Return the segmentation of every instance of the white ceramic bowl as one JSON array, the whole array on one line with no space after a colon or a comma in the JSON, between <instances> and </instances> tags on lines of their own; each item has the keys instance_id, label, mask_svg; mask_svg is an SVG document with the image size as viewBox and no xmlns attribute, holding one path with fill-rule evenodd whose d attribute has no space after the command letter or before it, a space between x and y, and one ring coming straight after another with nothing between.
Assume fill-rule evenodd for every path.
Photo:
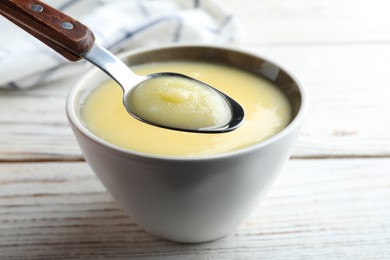
<instances>
[{"instance_id":1,"label":"white ceramic bowl","mask_svg":"<svg viewBox=\"0 0 390 260\"><path fill-rule=\"evenodd\" d=\"M279 66L257 55L243 51L215 46L185 46L181 45L139 50L126 53L121 56L130 66L150 62L178 60L212 61L247 70L269 79L282 89L292 103L294 113L292 122L282 131L270 138L258 144L232 152L210 156L190 157L156 156L123 149L94 136L84 125L80 116L80 105L93 88L108 77L96 69L84 76L72 89L67 100L67 113L70 123L87 162L119 205L141 226L148 232L160 237L179 242L204 242L217 239L230 233L258 204L282 169L290 154L291 148L297 137L306 109L307 98L301 84L292 76Z\"/></svg>"}]
</instances>

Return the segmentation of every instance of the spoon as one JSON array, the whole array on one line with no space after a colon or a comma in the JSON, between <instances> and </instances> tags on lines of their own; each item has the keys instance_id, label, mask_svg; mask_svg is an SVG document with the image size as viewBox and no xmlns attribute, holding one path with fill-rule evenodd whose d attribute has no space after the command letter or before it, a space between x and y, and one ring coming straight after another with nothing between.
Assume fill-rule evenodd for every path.
<instances>
[{"instance_id":1,"label":"spoon","mask_svg":"<svg viewBox=\"0 0 390 260\"><path fill-rule=\"evenodd\" d=\"M133 73L127 65L107 50L95 42L95 37L90 29L76 20L66 15L42 2L35 0L6 0L0 2L0 14L35 37L66 58L71 61L77 61L83 58L100 68L120 85L123 91L123 102L126 109L129 114L141 121L155 126L180 131L200 133L220 133L229 132L238 128L241 124L244 118L244 110L237 102L222 92L202 82L178 73L171 73L165 72L152 74L145 76L140 76ZM178 127L174 125L149 120L135 113L129 100L133 90L138 87L142 87L146 83L152 79L161 78L171 78L173 77L182 80L189 80L209 90L213 91L227 104L230 113L227 121L220 125L215 125L197 128L192 128Z\"/></svg>"}]
</instances>

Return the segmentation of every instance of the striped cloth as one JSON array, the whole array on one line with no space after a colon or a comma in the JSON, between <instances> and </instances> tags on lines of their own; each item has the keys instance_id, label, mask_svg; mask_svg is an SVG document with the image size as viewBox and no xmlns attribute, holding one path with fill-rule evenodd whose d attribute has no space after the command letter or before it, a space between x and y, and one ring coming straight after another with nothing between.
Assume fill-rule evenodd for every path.
<instances>
[{"instance_id":1,"label":"striped cloth","mask_svg":"<svg viewBox=\"0 0 390 260\"><path fill-rule=\"evenodd\" d=\"M79 20L90 28L94 32L97 42L114 52L122 51L144 46L156 46L167 43L221 43L233 41L238 37L239 33L238 25L230 11L225 8L218 0L45 0L46 3ZM14 25L0 15L0 30L1 34L0 47L0 88L17 89L24 89L34 86L58 80L82 73L91 65L84 61L71 63Z\"/></svg>"}]
</instances>

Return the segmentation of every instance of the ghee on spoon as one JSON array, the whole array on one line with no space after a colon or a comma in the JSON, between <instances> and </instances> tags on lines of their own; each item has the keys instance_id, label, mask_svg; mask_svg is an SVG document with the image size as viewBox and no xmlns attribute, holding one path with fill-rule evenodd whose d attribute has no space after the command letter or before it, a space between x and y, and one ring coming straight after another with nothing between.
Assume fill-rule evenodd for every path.
<instances>
[{"instance_id":1,"label":"ghee on spoon","mask_svg":"<svg viewBox=\"0 0 390 260\"><path fill-rule=\"evenodd\" d=\"M40 1L10 0L0 2L0 13L5 17L71 61L76 61L84 58L102 70L117 82L123 88L123 102L126 109L132 116L146 123L156 126L181 131L203 133L220 133L232 131L238 127L244 119L244 110L237 102L218 90L198 80L176 73L157 73L145 76L139 76L135 74L118 58L95 42L95 38L91 30L83 24Z\"/></svg>"}]
</instances>

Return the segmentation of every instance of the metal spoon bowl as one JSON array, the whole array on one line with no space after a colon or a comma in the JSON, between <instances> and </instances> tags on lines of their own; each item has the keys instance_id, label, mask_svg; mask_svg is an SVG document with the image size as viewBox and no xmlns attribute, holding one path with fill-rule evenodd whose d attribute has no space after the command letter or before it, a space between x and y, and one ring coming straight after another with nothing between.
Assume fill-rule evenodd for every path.
<instances>
[{"instance_id":1,"label":"metal spoon bowl","mask_svg":"<svg viewBox=\"0 0 390 260\"><path fill-rule=\"evenodd\" d=\"M146 123L156 126L174 130L201 133L222 133L231 131L239 127L244 118L244 110L237 102L223 93L202 82L196 80L180 74L170 73L158 73L145 76L139 76L135 74L118 58L95 42L95 38L92 32L89 28L72 18L49 6L39 1L13 0L0 1L0 13L5 17L71 61L76 61L84 58L101 69L118 83L123 88L123 102L125 107L129 114ZM173 77L171 76L193 80L205 87L211 88L222 97L231 110L231 119L224 126L213 126L195 129L179 128L174 126L161 124L149 121L134 112L127 101L131 91L142 83L156 77Z\"/></svg>"}]
</instances>

